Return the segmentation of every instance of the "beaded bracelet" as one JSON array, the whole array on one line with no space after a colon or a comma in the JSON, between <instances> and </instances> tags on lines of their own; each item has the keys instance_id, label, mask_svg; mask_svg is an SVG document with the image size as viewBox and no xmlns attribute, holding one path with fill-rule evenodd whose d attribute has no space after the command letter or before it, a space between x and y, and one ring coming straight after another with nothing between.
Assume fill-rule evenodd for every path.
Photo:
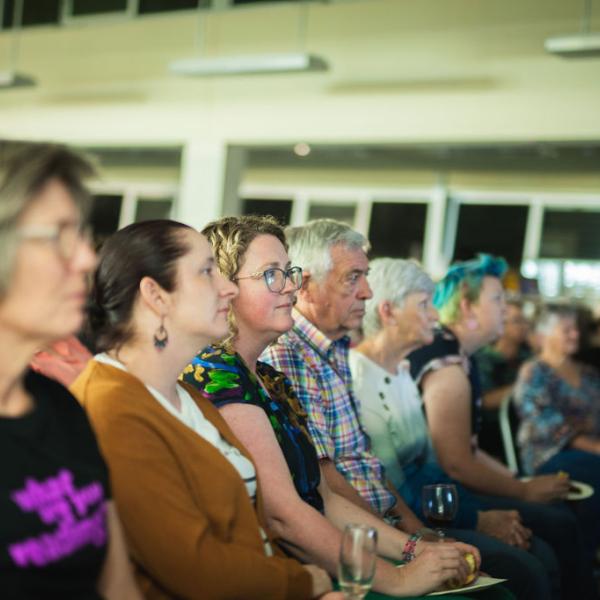
<instances>
[{"instance_id":1,"label":"beaded bracelet","mask_svg":"<svg viewBox=\"0 0 600 600\"><path fill-rule=\"evenodd\" d=\"M412 561L415 557L415 550L417 542L422 539L423 536L419 533L415 533L410 536L405 544L403 549L402 556L403 561L408 562Z\"/></svg>"}]
</instances>

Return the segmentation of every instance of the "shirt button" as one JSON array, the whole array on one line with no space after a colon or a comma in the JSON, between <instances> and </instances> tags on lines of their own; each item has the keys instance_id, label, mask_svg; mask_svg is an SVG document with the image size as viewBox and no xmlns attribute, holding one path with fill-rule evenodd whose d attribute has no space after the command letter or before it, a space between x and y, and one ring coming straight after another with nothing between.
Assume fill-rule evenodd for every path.
<instances>
[{"instance_id":1,"label":"shirt button","mask_svg":"<svg viewBox=\"0 0 600 600\"><path fill-rule=\"evenodd\" d=\"M387 376L384 378L384 382L387 384L390 384L391 383L391 379Z\"/></svg>"}]
</instances>

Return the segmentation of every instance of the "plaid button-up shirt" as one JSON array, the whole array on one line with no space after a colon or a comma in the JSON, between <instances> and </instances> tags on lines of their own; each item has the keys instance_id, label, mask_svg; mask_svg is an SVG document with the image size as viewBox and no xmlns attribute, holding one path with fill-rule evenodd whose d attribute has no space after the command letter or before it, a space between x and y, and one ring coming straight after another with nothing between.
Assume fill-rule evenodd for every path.
<instances>
[{"instance_id":1,"label":"plaid button-up shirt","mask_svg":"<svg viewBox=\"0 0 600 600\"><path fill-rule=\"evenodd\" d=\"M298 311L294 310L294 326L288 333L282 336L262 354L261 359L285 374L291 382L308 416L309 429L319 457L331 459L346 479L369 504L383 516L397 501L385 484L385 474L383 464L371 453L369 438L360 426L352 390L351 374L348 361L349 339L345 338L333 341L328 338Z\"/></svg>"}]
</instances>

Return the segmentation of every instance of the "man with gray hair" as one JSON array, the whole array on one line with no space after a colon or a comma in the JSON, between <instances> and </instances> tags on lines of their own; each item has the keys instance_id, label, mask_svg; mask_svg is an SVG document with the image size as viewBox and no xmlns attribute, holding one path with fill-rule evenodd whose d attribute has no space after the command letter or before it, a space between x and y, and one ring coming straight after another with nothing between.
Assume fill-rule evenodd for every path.
<instances>
[{"instance_id":1,"label":"man with gray hair","mask_svg":"<svg viewBox=\"0 0 600 600\"><path fill-rule=\"evenodd\" d=\"M348 362L349 332L360 327L365 313L365 303L372 295L367 278L369 263L367 255L369 244L364 236L343 223L327 219L321 219L286 231L290 260L303 266L303 283L297 297L293 328L265 351L260 358L286 374L291 381L307 413L310 432L328 484L334 491L375 514L397 520L402 518L402 528L410 534L423 526L386 480L383 465L371 451L370 442L359 423Z\"/></svg>"}]
</instances>

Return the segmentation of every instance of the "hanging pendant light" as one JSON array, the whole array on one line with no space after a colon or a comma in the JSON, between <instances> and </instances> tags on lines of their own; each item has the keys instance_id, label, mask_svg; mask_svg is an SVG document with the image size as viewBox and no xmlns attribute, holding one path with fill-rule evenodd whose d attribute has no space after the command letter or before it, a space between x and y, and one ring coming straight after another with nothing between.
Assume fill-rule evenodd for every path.
<instances>
[{"instance_id":1,"label":"hanging pendant light","mask_svg":"<svg viewBox=\"0 0 600 600\"><path fill-rule=\"evenodd\" d=\"M14 4L12 26L11 32L7 35L11 35L11 41L9 47L9 53L6 70L0 69L0 89L31 86L35 85L35 81L32 77L17 72L17 68L20 45L20 36L22 27L23 11L23 0L15 0ZM4 0L0 0L0 18L2 18L4 5Z\"/></svg>"}]
</instances>

